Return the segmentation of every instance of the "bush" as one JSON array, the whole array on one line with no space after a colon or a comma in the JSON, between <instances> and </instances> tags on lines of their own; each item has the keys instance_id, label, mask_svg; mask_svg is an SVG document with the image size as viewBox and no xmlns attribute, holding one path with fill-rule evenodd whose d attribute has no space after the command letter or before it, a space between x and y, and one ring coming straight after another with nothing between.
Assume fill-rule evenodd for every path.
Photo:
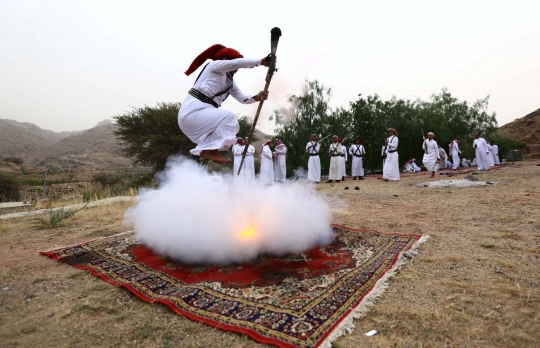
<instances>
[{"instance_id":1,"label":"bush","mask_svg":"<svg viewBox=\"0 0 540 348\"><path fill-rule=\"evenodd\" d=\"M20 201L19 182L11 176L6 174L0 173L0 202L16 201Z\"/></svg>"},{"instance_id":2,"label":"bush","mask_svg":"<svg viewBox=\"0 0 540 348\"><path fill-rule=\"evenodd\" d=\"M98 173L93 176L92 180L99 183L104 186L109 186L118 184L122 182L122 180L116 175L108 173Z\"/></svg>"},{"instance_id":3,"label":"bush","mask_svg":"<svg viewBox=\"0 0 540 348\"><path fill-rule=\"evenodd\" d=\"M5 157L4 160L6 162L10 162L18 165L22 165L24 163L23 159L16 157Z\"/></svg>"},{"instance_id":4,"label":"bush","mask_svg":"<svg viewBox=\"0 0 540 348\"><path fill-rule=\"evenodd\" d=\"M60 209L56 210L50 210L48 218L41 216L32 220L34 224L42 226L44 228L53 228L57 226L60 222L66 219L71 217L81 210L85 208L89 204L85 204L82 208L70 208L66 210L65 208Z\"/></svg>"}]
</instances>

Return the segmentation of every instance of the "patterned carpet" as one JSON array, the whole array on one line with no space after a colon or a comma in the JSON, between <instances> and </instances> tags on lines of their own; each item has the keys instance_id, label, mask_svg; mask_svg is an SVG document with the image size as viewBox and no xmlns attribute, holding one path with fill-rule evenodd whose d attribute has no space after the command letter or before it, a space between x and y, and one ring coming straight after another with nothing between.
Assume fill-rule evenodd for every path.
<instances>
[{"instance_id":1,"label":"patterned carpet","mask_svg":"<svg viewBox=\"0 0 540 348\"><path fill-rule=\"evenodd\" d=\"M427 240L427 236L415 235L384 234L374 231L360 231L337 225L332 225L337 239L330 245L300 253L280 256L262 255L250 263L221 266L181 264L157 255L135 240L134 232L128 232L74 246L48 251L41 254L64 262L80 269L84 269L118 287L124 287L143 300L149 302L159 302L169 306L175 313L223 330L246 334L256 341L282 347L330 347L332 341L347 331L353 331L353 317L359 317L385 288L387 279L409 257L415 254L417 245Z\"/></svg>"}]
</instances>

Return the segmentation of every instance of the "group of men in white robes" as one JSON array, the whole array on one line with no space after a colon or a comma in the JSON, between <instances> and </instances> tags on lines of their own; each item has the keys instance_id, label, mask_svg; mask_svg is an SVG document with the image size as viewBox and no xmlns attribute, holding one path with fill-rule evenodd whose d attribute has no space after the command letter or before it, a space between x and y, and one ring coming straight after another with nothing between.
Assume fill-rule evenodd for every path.
<instances>
[{"instance_id":1,"label":"group of men in white robes","mask_svg":"<svg viewBox=\"0 0 540 348\"><path fill-rule=\"evenodd\" d=\"M247 144L247 138L243 139L239 137L236 144L232 146L232 151L234 159L233 166L233 176L235 184L251 184L255 183L255 164L254 160L255 150L251 143L248 147L242 169L239 176L238 174L238 170L240 167L242 155L245 148L245 144Z\"/></svg>"},{"instance_id":2,"label":"group of men in white robes","mask_svg":"<svg viewBox=\"0 0 540 348\"><path fill-rule=\"evenodd\" d=\"M266 140L261 147L260 164L260 173L259 180L262 185L272 185L275 181L283 183L286 181L286 154L288 149L285 144L283 144L281 140L277 139L275 141L275 147L274 151L270 148L271 140Z\"/></svg>"}]
</instances>

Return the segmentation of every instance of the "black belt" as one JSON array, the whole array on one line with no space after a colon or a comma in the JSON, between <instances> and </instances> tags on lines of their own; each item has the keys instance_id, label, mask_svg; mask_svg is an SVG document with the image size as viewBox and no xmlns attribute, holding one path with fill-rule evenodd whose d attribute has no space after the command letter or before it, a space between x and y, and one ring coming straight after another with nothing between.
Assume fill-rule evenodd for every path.
<instances>
[{"instance_id":1,"label":"black belt","mask_svg":"<svg viewBox=\"0 0 540 348\"><path fill-rule=\"evenodd\" d=\"M309 156L317 156L320 154L318 153L309 153Z\"/></svg>"},{"instance_id":2,"label":"black belt","mask_svg":"<svg viewBox=\"0 0 540 348\"><path fill-rule=\"evenodd\" d=\"M341 155L339 154L331 154L331 157L339 157L337 156L341 157Z\"/></svg>"},{"instance_id":3,"label":"black belt","mask_svg":"<svg viewBox=\"0 0 540 348\"><path fill-rule=\"evenodd\" d=\"M344 157L346 156L343 154L339 156Z\"/></svg>"},{"instance_id":4,"label":"black belt","mask_svg":"<svg viewBox=\"0 0 540 348\"><path fill-rule=\"evenodd\" d=\"M210 98L201 92L194 88L191 88L188 93L190 95L202 102L213 105L214 107L219 108L219 105L214 101Z\"/></svg>"},{"instance_id":5,"label":"black belt","mask_svg":"<svg viewBox=\"0 0 540 348\"><path fill-rule=\"evenodd\" d=\"M352 154L354 155L352 156L359 157L363 157L363 155Z\"/></svg>"},{"instance_id":6,"label":"black belt","mask_svg":"<svg viewBox=\"0 0 540 348\"><path fill-rule=\"evenodd\" d=\"M388 153L392 153L397 152L397 148L396 150L389 150Z\"/></svg>"}]
</instances>

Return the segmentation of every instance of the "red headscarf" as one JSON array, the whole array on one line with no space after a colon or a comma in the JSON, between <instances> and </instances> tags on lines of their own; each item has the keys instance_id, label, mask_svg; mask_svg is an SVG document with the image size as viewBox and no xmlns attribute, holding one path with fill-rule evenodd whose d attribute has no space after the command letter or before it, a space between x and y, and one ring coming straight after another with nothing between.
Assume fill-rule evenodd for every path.
<instances>
[{"instance_id":1,"label":"red headscarf","mask_svg":"<svg viewBox=\"0 0 540 348\"><path fill-rule=\"evenodd\" d=\"M204 51L194 59L188 70L185 71L185 74L189 76L189 75L195 71L208 59L216 60L220 60L224 58L234 59L243 57L239 52L231 48L228 48L219 44L217 44L210 47Z\"/></svg>"},{"instance_id":2,"label":"red headscarf","mask_svg":"<svg viewBox=\"0 0 540 348\"><path fill-rule=\"evenodd\" d=\"M262 153L264 146L265 146L272 142L271 140L267 140L262 144L261 149L261 153Z\"/></svg>"}]
</instances>

